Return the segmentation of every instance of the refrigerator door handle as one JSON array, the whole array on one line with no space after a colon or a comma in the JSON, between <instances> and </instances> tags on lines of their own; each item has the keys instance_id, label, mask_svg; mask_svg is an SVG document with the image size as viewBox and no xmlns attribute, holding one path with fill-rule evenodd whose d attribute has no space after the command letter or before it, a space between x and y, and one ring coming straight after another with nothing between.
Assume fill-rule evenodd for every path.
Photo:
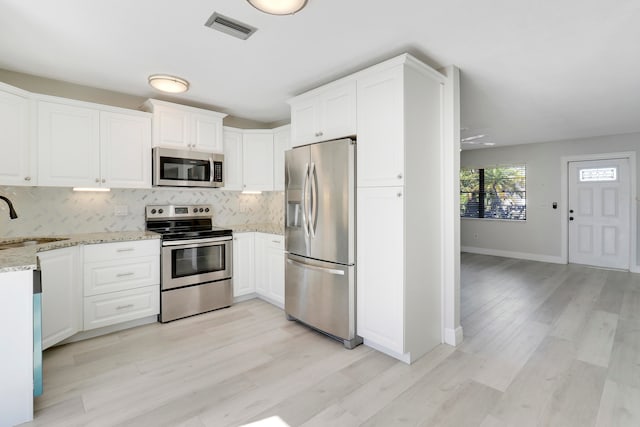
<instances>
[{"instance_id":1,"label":"refrigerator door handle","mask_svg":"<svg viewBox=\"0 0 640 427\"><path fill-rule=\"evenodd\" d=\"M295 265L303 268L329 273L327 274L337 275L341 275L341 276L345 275L345 272L341 270L326 268L312 265L296 261L291 259L287 259L287 263Z\"/></svg>"},{"instance_id":2,"label":"refrigerator door handle","mask_svg":"<svg viewBox=\"0 0 640 427\"><path fill-rule=\"evenodd\" d=\"M311 198L311 205L310 222L309 227L311 236L315 238L316 234L317 222L318 204L317 183L317 173L314 161L312 162L310 174Z\"/></svg>"},{"instance_id":3,"label":"refrigerator door handle","mask_svg":"<svg viewBox=\"0 0 640 427\"><path fill-rule=\"evenodd\" d=\"M309 173L309 163L305 163L305 171L303 181L302 207L302 211L303 225L305 232L305 234L308 238L309 234L309 226L310 216L308 210L308 201L307 203L308 195Z\"/></svg>"}]
</instances>

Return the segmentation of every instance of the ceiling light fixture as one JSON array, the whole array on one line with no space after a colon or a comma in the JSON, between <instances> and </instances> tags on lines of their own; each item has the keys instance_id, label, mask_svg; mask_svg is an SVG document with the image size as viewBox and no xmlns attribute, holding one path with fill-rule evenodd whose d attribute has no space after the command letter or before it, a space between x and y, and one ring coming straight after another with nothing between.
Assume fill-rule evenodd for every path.
<instances>
[{"instance_id":1,"label":"ceiling light fixture","mask_svg":"<svg viewBox=\"0 0 640 427\"><path fill-rule=\"evenodd\" d=\"M148 81L151 86L156 89L163 92L172 93L181 93L187 91L189 88L189 82L181 78L173 76L167 75L156 74L149 76Z\"/></svg>"},{"instance_id":2,"label":"ceiling light fixture","mask_svg":"<svg viewBox=\"0 0 640 427\"><path fill-rule=\"evenodd\" d=\"M259 10L266 13L276 15L286 15L295 14L306 6L308 0L247 0L250 4Z\"/></svg>"}]
</instances>

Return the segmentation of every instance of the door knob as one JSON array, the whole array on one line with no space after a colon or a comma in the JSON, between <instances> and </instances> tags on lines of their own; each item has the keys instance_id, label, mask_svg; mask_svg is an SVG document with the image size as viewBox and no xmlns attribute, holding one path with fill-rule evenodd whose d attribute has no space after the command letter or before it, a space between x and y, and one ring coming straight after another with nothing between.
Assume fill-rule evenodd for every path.
<instances>
[{"instance_id":1,"label":"door knob","mask_svg":"<svg viewBox=\"0 0 640 427\"><path fill-rule=\"evenodd\" d=\"M569 220L572 221L574 220L574 217L569 217Z\"/></svg>"}]
</instances>

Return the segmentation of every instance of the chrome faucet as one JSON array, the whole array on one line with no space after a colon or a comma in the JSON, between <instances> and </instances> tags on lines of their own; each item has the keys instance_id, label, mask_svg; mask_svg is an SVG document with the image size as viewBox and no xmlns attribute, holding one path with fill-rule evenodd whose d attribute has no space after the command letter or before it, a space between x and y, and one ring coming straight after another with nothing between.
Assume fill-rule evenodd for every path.
<instances>
[{"instance_id":1,"label":"chrome faucet","mask_svg":"<svg viewBox=\"0 0 640 427\"><path fill-rule=\"evenodd\" d=\"M19 217L18 216L14 208L12 203L7 197L1 196L0 195L0 199L4 200L7 204L9 208L9 214L11 219L15 219Z\"/></svg>"}]
</instances>

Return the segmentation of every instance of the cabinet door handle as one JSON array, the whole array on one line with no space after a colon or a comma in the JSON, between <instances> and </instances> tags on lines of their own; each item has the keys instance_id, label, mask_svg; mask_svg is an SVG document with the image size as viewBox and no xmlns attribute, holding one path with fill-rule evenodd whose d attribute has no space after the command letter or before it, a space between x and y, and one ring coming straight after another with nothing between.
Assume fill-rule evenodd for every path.
<instances>
[{"instance_id":1,"label":"cabinet door handle","mask_svg":"<svg viewBox=\"0 0 640 427\"><path fill-rule=\"evenodd\" d=\"M32 179L30 178L32 177L28 176L24 178L25 181L29 181Z\"/></svg>"},{"instance_id":2,"label":"cabinet door handle","mask_svg":"<svg viewBox=\"0 0 640 427\"><path fill-rule=\"evenodd\" d=\"M136 273L130 272L126 272L128 273L120 273L115 276L118 277L122 277L131 276L135 274Z\"/></svg>"},{"instance_id":3,"label":"cabinet door handle","mask_svg":"<svg viewBox=\"0 0 640 427\"><path fill-rule=\"evenodd\" d=\"M100 181L99 177L98 179L97 177L95 180L96 183L99 183Z\"/></svg>"},{"instance_id":4,"label":"cabinet door handle","mask_svg":"<svg viewBox=\"0 0 640 427\"><path fill-rule=\"evenodd\" d=\"M398 174L397 177L398 179L402 179L403 177L403 175L402 174Z\"/></svg>"},{"instance_id":5,"label":"cabinet door handle","mask_svg":"<svg viewBox=\"0 0 640 427\"><path fill-rule=\"evenodd\" d=\"M134 304L126 304L128 305L117 306L116 308L117 310L121 310L134 307Z\"/></svg>"},{"instance_id":6,"label":"cabinet door handle","mask_svg":"<svg viewBox=\"0 0 640 427\"><path fill-rule=\"evenodd\" d=\"M402 197L402 193L400 192L398 192L397 195L398 198L401 198Z\"/></svg>"},{"instance_id":7,"label":"cabinet door handle","mask_svg":"<svg viewBox=\"0 0 640 427\"><path fill-rule=\"evenodd\" d=\"M136 250L133 248L120 248L122 249L117 249L118 254L119 253L126 252L130 252Z\"/></svg>"},{"instance_id":8,"label":"cabinet door handle","mask_svg":"<svg viewBox=\"0 0 640 427\"><path fill-rule=\"evenodd\" d=\"M101 181L102 183L106 183L106 179L103 178Z\"/></svg>"},{"instance_id":9,"label":"cabinet door handle","mask_svg":"<svg viewBox=\"0 0 640 427\"><path fill-rule=\"evenodd\" d=\"M282 242L277 240L272 240L272 243L275 243L280 244Z\"/></svg>"}]
</instances>

